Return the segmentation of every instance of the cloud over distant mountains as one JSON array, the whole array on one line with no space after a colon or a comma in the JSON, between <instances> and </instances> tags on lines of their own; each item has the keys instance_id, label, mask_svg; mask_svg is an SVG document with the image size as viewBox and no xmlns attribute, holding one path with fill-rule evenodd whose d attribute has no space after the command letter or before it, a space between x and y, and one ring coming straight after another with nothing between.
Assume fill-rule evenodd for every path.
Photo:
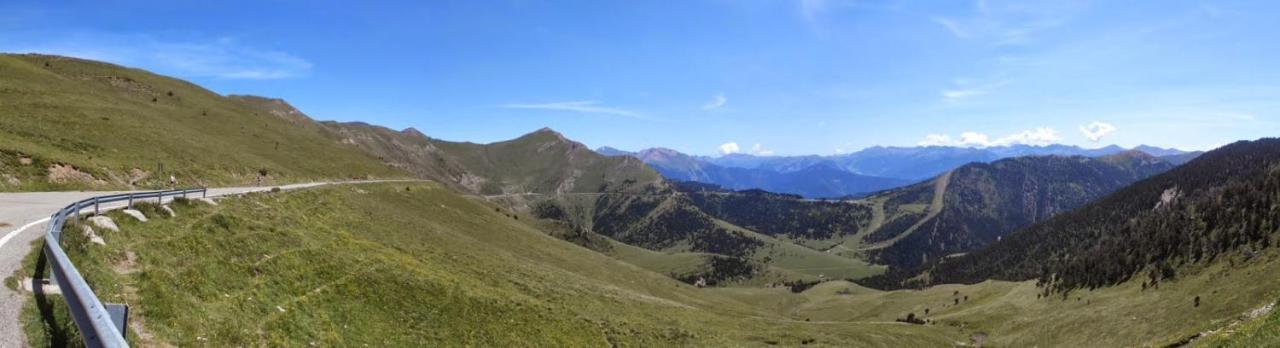
<instances>
[{"instance_id":1,"label":"cloud over distant mountains","mask_svg":"<svg viewBox=\"0 0 1280 348\"><path fill-rule=\"evenodd\" d=\"M1093 142L1097 142L1102 138L1116 131L1117 129L1113 124L1097 121L1096 121L1086 125L1081 125L1079 128L1086 138Z\"/></svg>"},{"instance_id":2,"label":"cloud over distant mountains","mask_svg":"<svg viewBox=\"0 0 1280 348\"><path fill-rule=\"evenodd\" d=\"M1044 127L1026 130L993 139L988 134L970 131L961 133L957 139L945 134L927 134L924 139L917 144L921 146L946 146L981 147L1020 145L1029 145L1042 146L1060 142L1063 138L1052 128Z\"/></svg>"}]
</instances>

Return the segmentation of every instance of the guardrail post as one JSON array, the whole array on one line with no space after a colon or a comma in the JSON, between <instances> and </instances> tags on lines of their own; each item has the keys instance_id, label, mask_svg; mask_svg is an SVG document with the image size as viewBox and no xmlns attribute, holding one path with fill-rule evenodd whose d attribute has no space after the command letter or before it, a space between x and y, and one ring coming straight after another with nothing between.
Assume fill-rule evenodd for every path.
<instances>
[{"instance_id":1,"label":"guardrail post","mask_svg":"<svg viewBox=\"0 0 1280 348\"><path fill-rule=\"evenodd\" d=\"M133 199L133 193L129 193L128 196L127 210L128 209L132 209Z\"/></svg>"},{"instance_id":2,"label":"guardrail post","mask_svg":"<svg viewBox=\"0 0 1280 348\"><path fill-rule=\"evenodd\" d=\"M207 198L207 188L201 188L202 198Z\"/></svg>"},{"instance_id":3,"label":"guardrail post","mask_svg":"<svg viewBox=\"0 0 1280 348\"><path fill-rule=\"evenodd\" d=\"M94 200L94 205L95 209L94 211L94 215L100 215L100 212L99 201L98 197L95 197Z\"/></svg>"},{"instance_id":4,"label":"guardrail post","mask_svg":"<svg viewBox=\"0 0 1280 348\"><path fill-rule=\"evenodd\" d=\"M127 338L127 327L129 308L126 304L117 304L107 303L103 305L109 315L111 320L117 328L121 330L121 336Z\"/></svg>"}]
</instances>

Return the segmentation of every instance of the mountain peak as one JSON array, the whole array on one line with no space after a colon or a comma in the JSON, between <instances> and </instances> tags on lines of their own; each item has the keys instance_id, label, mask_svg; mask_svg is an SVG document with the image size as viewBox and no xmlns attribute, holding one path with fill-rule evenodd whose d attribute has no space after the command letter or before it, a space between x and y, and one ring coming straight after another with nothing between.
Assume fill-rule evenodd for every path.
<instances>
[{"instance_id":1,"label":"mountain peak","mask_svg":"<svg viewBox=\"0 0 1280 348\"><path fill-rule=\"evenodd\" d=\"M516 139L543 139L561 142L570 142L565 136L549 127L544 127L526 134Z\"/></svg>"},{"instance_id":2,"label":"mountain peak","mask_svg":"<svg viewBox=\"0 0 1280 348\"><path fill-rule=\"evenodd\" d=\"M598 153L607 156L619 156L634 155L634 152L627 151L615 148L608 146L601 146L594 151Z\"/></svg>"},{"instance_id":3,"label":"mountain peak","mask_svg":"<svg viewBox=\"0 0 1280 348\"><path fill-rule=\"evenodd\" d=\"M421 137L427 137L425 134L413 127L409 127L399 131L402 133L408 135L416 136Z\"/></svg>"}]
</instances>

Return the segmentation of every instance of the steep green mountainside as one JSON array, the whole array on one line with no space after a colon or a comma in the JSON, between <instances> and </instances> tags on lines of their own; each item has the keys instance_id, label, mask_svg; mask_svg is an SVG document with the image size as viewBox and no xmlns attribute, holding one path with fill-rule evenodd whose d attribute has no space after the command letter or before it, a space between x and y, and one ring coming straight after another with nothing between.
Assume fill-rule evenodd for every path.
<instances>
[{"instance_id":1,"label":"steep green mountainside","mask_svg":"<svg viewBox=\"0 0 1280 348\"><path fill-rule=\"evenodd\" d=\"M407 177L407 173L383 165L377 159L354 148L340 146L330 133L309 123L305 115L273 114L238 97L224 97L184 81L110 64L56 56L0 54L0 190L98 189L136 187L158 187L167 184L169 174L176 176L181 185L239 185L255 183L259 174L265 171L267 183L333 179Z\"/></svg>"},{"instance_id":2,"label":"steep green mountainside","mask_svg":"<svg viewBox=\"0 0 1280 348\"><path fill-rule=\"evenodd\" d=\"M880 239L891 238L894 243L870 252L872 260L899 268L910 269L945 256L979 249L1018 229L1081 206L1129 184L1172 168L1170 164L1138 151L1095 158L1052 156L1018 157L987 163L972 163L949 172L940 210L924 215L918 213L907 216L908 221L918 219L914 226L902 228L902 232L892 236L884 234L872 235ZM937 191L932 187L918 185L913 188L916 192L895 193L896 197L915 196L907 202L922 204L923 191ZM893 210L896 202L890 199L886 210ZM891 222L890 227L906 226L905 222L895 224Z\"/></svg>"},{"instance_id":3,"label":"steep green mountainside","mask_svg":"<svg viewBox=\"0 0 1280 348\"><path fill-rule=\"evenodd\" d=\"M650 186L663 186L660 176L635 158L627 157L611 157L600 155L581 144L567 139L557 132L545 128L512 140L487 144L451 142L430 138L414 129L399 131L361 123L325 122L324 126L338 135L343 143L353 145L382 159L391 165L472 193L485 195L554 194L612 192L635 192Z\"/></svg>"},{"instance_id":4,"label":"steep green mountainside","mask_svg":"<svg viewBox=\"0 0 1280 348\"><path fill-rule=\"evenodd\" d=\"M986 279L1038 279L1049 290L1066 290L1106 286L1132 279L1144 279L1144 285L1156 286L1162 281L1176 277L1180 269L1215 261L1248 262L1254 254L1273 245L1280 227L1280 138L1234 143L1206 153L1176 169L1134 184L1078 210L1058 216L1009 236L987 248L964 256L946 260L928 269L922 281L929 283L977 282Z\"/></svg>"},{"instance_id":5,"label":"steep green mountainside","mask_svg":"<svg viewBox=\"0 0 1280 348\"><path fill-rule=\"evenodd\" d=\"M131 339L139 346L408 346L431 345L484 346L752 346L813 344L835 346L942 346L963 338L957 329L876 322L811 323L688 285L546 235L507 210L431 183L338 186L294 192L257 194L221 200L217 206L196 202L176 202L177 217L163 217L157 207L143 207L154 219L142 224L121 213L110 213L122 231L103 234L106 245L92 244L77 231L64 234L75 261L104 301L131 303ZM39 344L43 326L28 324L29 334ZM34 303L28 306L27 321L42 321ZM47 303L61 307L62 299L52 298Z\"/></svg>"},{"instance_id":6,"label":"steep green mountainside","mask_svg":"<svg viewBox=\"0 0 1280 348\"><path fill-rule=\"evenodd\" d=\"M480 186L480 193L485 194L558 193L583 193L635 191L649 187L664 185L658 173L632 157L607 157L598 154L581 144L567 139L555 131L545 128L512 140L482 145L470 143L447 142L437 141L436 145L476 175L487 179Z\"/></svg>"},{"instance_id":7,"label":"steep green mountainside","mask_svg":"<svg viewBox=\"0 0 1280 348\"><path fill-rule=\"evenodd\" d=\"M478 193L483 179L476 176L437 147L431 139L412 128L398 131L379 126L356 122L344 123L326 121L321 123L323 127L336 135L341 143L358 148L378 158L388 165L412 173L417 177L431 179L463 192Z\"/></svg>"}]
</instances>

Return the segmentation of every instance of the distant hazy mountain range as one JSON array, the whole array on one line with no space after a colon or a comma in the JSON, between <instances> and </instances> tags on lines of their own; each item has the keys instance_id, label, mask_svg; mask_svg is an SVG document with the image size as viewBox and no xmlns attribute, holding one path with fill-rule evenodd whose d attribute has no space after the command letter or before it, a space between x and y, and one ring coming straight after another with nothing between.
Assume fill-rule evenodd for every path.
<instances>
[{"instance_id":1,"label":"distant hazy mountain range","mask_svg":"<svg viewBox=\"0 0 1280 348\"><path fill-rule=\"evenodd\" d=\"M710 183L734 190L761 189L773 192L796 194L811 198L821 198L854 196L896 187L931 178L943 172L974 162L984 163L1013 157L1049 155L1099 157L1135 150L1161 158L1173 164L1182 164L1200 153L1142 145L1129 150L1115 145L1092 149L1068 145L1030 146L1025 144L999 147L973 148L935 146L921 147L872 147L853 153L829 156L758 156L746 154L731 154L719 157L695 156L664 148L653 148L632 152L606 147L597 148L598 153L608 156L633 156L645 162L669 179Z\"/></svg>"}]
</instances>

